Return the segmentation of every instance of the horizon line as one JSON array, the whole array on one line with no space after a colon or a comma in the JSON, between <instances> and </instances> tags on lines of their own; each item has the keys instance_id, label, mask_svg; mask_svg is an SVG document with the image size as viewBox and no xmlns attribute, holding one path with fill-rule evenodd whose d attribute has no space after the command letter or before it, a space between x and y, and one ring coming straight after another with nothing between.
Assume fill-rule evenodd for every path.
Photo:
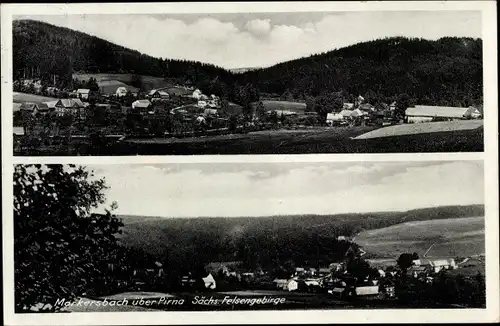
<instances>
[{"instance_id":1,"label":"horizon line","mask_svg":"<svg viewBox=\"0 0 500 326\"><path fill-rule=\"evenodd\" d=\"M122 216L152 218L179 219L194 219L201 218L199 219L236 218L263 218L286 217L313 216L330 216L353 215L375 214L392 213L406 213L414 211L432 209L457 208L473 207L480 206L485 207L484 203L479 204L453 205L447 205L429 206L418 208L402 210L384 210L378 211L356 212L322 214L308 213L286 214L261 215L253 216L249 215L231 216L171 216L149 215L126 213L115 213L111 212L111 214L117 216L117 217ZM462 216L464 218L477 217L479 216Z\"/></svg>"}]
</instances>

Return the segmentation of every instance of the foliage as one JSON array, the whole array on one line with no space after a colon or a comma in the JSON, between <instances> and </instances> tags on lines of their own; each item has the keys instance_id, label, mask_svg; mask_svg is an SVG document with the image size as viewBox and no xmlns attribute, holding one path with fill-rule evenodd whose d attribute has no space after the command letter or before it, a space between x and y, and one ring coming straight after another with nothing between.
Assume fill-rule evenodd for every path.
<instances>
[{"instance_id":1,"label":"foliage","mask_svg":"<svg viewBox=\"0 0 500 326\"><path fill-rule=\"evenodd\" d=\"M274 93L281 94L290 92L296 97L301 94L316 97L333 90L341 90L351 95L350 102L353 96L363 95L370 103L384 100L388 102L401 94L405 93L420 104L435 105L466 106L482 102L482 39L447 37L434 41L413 38L393 37L360 43L336 50L282 63L271 67L249 71L239 75L239 82L252 84L262 93Z\"/></svg>"},{"instance_id":2,"label":"foliage","mask_svg":"<svg viewBox=\"0 0 500 326\"><path fill-rule=\"evenodd\" d=\"M409 253L403 253L398 257L397 262L398 266L403 270L405 271L413 265L414 255Z\"/></svg>"},{"instance_id":3,"label":"foliage","mask_svg":"<svg viewBox=\"0 0 500 326\"><path fill-rule=\"evenodd\" d=\"M14 239L15 283L15 308L17 312L26 311L38 304L44 304L48 310L58 309L53 305L57 299L71 300L92 288L106 270L111 259L110 254L116 251L117 245L115 235L120 233L121 221L107 210L105 214L92 214L93 209L105 203L104 191L106 187L104 180L95 180L93 173L82 167L55 165L16 165L14 172Z\"/></svg>"},{"instance_id":4,"label":"foliage","mask_svg":"<svg viewBox=\"0 0 500 326\"><path fill-rule=\"evenodd\" d=\"M434 41L413 38L395 37L360 43L336 50L278 64L272 67L254 70L241 74L235 74L216 66L192 61L155 58L80 32L31 20L19 20L13 22L13 63L14 79L37 76L49 81L57 74L59 87L71 85L73 72L83 71L93 73L134 73L132 84L142 89L143 83L139 75L145 75L168 78L191 84L209 94L215 94L239 104L250 110L249 104L259 100L259 94L275 94L282 99L288 100L320 97L317 110L322 116L339 109L336 100L327 100L328 94L334 91L342 91L345 100L353 101L354 97L361 94L372 104L382 101L391 102L402 94L407 94L408 99L422 104L433 105L467 106L482 102L482 39L447 37ZM401 104L398 109L402 111L405 105Z\"/></svg>"}]
</instances>

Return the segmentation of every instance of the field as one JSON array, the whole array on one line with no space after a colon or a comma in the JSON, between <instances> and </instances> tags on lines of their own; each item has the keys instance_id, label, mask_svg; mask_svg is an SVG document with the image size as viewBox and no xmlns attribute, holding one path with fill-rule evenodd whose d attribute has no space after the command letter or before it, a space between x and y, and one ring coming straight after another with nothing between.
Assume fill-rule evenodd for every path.
<instances>
[{"instance_id":1,"label":"field","mask_svg":"<svg viewBox=\"0 0 500 326\"><path fill-rule=\"evenodd\" d=\"M389 137L395 136L410 135L431 133L440 132L448 132L464 130L472 130L484 127L483 126L483 120L457 120L459 121L422 123L410 124L396 125L378 129L356 137L355 139L367 139Z\"/></svg>"},{"instance_id":2,"label":"field","mask_svg":"<svg viewBox=\"0 0 500 326\"><path fill-rule=\"evenodd\" d=\"M263 100L262 102L266 110L266 111L277 110L286 110L295 112L299 113L303 113L306 109L306 105L305 103L286 101Z\"/></svg>"},{"instance_id":3,"label":"field","mask_svg":"<svg viewBox=\"0 0 500 326\"><path fill-rule=\"evenodd\" d=\"M177 139L173 138L129 139L113 146L110 155L183 155L206 154L299 154L322 153L365 153L430 152L478 152L483 151L483 128L415 134L379 138L355 139L356 137L376 129L376 127L363 127L327 127L299 130L271 130L237 134Z\"/></svg>"},{"instance_id":4,"label":"field","mask_svg":"<svg viewBox=\"0 0 500 326\"><path fill-rule=\"evenodd\" d=\"M104 81L108 81L104 85L110 84L111 81L118 86L115 87L113 92L116 91L116 87L121 86L127 86L131 85L136 77L132 74L118 74L98 73L94 74L88 73L74 73L72 77L81 80L89 80L91 76L96 79L99 84ZM139 78L146 91L157 88L166 87L172 86L172 84L160 77L155 77L143 75L138 75Z\"/></svg>"},{"instance_id":5,"label":"field","mask_svg":"<svg viewBox=\"0 0 500 326\"><path fill-rule=\"evenodd\" d=\"M407 252L416 252L422 255L433 245L426 257L463 257L476 255L484 253L485 249L484 228L484 217L465 217L461 218L420 221L415 221L403 223L383 228L365 231L359 234L356 238L356 242L363 247L368 254L373 254L379 257L396 258L402 253Z\"/></svg>"},{"instance_id":6,"label":"field","mask_svg":"<svg viewBox=\"0 0 500 326\"><path fill-rule=\"evenodd\" d=\"M17 92L13 92L13 102L16 103L21 103L28 102L39 103L52 101L57 100L57 98L47 97L39 95L24 93Z\"/></svg>"}]
</instances>

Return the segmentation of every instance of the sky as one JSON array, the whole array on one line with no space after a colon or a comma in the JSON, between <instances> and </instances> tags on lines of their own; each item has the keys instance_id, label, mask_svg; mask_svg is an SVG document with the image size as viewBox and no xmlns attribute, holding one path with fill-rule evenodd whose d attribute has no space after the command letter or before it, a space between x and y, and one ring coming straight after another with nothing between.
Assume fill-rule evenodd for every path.
<instances>
[{"instance_id":1,"label":"sky","mask_svg":"<svg viewBox=\"0 0 500 326\"><path fill-rule=\"evenodd\" d=\"M104 177L109 188L106 192L108 206L115 200L118 205L117 214L174 217L201 217L219 216L223 217L307 214L327 214L387 211L402 211L411 209L449 205L484 204L484 170L482 161L446 161L442 162L374 162L370 163L356 162L302 163L208 163L200 164L194 163L151 165L123 165L119 164L101 165L88 165L88 169L94 170L97 178Z\"/></svg>"},{"instance_id":2,"label":"sky","mask_svg":"<svg viewBox=\"0 0 500 326\"><path fill-rule=\"evenodd\" d=\"M394 36L419 37L433 40L446 36L470 37L481 38L481 11L476 11L370 11L365 12L303 12L281 13L193 14L179 14L81 15L61 15L17 16L13 19L34 19L84 32L155 57L192 60L215 64L228 69L248 67L264 67L301 57L323 52L365 41Z\"/></svg>"}]
</instances>

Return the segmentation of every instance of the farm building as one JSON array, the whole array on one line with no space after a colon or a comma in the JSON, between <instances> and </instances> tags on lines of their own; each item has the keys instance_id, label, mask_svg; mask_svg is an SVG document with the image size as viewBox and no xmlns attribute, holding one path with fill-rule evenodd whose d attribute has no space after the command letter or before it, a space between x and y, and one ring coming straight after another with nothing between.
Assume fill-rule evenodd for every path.
<instances>
[{"instance_id":1,"label":"farm building","mask_svg":"<svg viewBox=\"0 0 500 326\"><path fill-rule=\"evenodd\" d=\"M437 273L442 270L452 269L456 269L457 267L455 260L450 258L451 259L437 259L433 260L427 259L422 259L414 260L413 262L414 266L419 267L425 267L430 271Z\"/></svg>"},{"instance_id":2,"label":"farm building","mask_svg":"<svg viewBox=\"0 0 500 326\"><path fill-rule=\"evenodd\" d=\"M55 109L56 103L57 105L58 100L54 100L56 101L42 102L47 105L49 109Z\"/></svg>"},{"instance_id":3,"label":"farm building","mask_svg":"<svg viewBox=\"0 0 500 326\"><path fill-rule=\"evenodd\" d=\"M298 283L296 280L292 279L276 279L272 282L276 284L276 288L281 290L288 291L294 291L298 289Z\"/></svg>"},{"instance_id":4,"label":"farm building","mask_svg":"<svg viewBox=\"0 0 500 326\"><path fill-rule=\"evenodd\" d=\"M454 269L458 268L458 267L454 259L437 259L432 261L434 272L437 273L442 270Z\"/></svg>"},{"instance_id":5,"label":"farm building","mask_svg":"<svg viewBox=\"0 0 500 326\"><path fill-rule=\"evenodd\" d=\"M324 268L319 268L318 273L319 276L325 276L331 273L331 272L330 268L322 267Z\"/></svg>"},{"instance_id":6,"label":"farm building","mask_svg":"<svg viewBox=\"0 0 500 326\"><path fill-rule=\"evenodd\" d=\"M207 108L204 111L204 115L217 115L218 113L217 109Z\"/></svg>"},{"instance_id":7,"label":"farm building","mask_svg":"<svg viewBox=\"0 0 500 326\"><path fill-rule=\"evenodd\" d=\"M364 116L368 114L368 113L364 111L359 109L358 107L357 109L353 110L351 114L351 117L355 118L358 117Z\"/></svg>"},{"instance_id":8,"label":"farm building","mask_svg":"<svg viewBox=\"0 0 500 326\"><path fill-rule=\"evenodd\" d=\"M332 125L336 123L338 123L344 120L344 118L341 114L337 113L328 113L326 119L326 123L331 126Z\"/></svg>"},{"instance_id":9,"label":"farm building","mask_svg":"<svg viewBox=\"0 0 500 326\"><path fill-rule=\"evenodd\" d=\"M19 108L21 112L27 112L31 113L35 115L39 113L43 114L49 112L49 107L44 103L39 103L41 104L27 102L26 103L22 103Z\"/></svg>"},{"instance_id":10,"label":"farm building","mask_svg":"<svg viewBox=\"0 0 500 326\"><path fill-rule=\"evenodd\" d=\"M85 116L84 108L85 110L85 104L79 99L59 99L54 106L55 107L55 111L59 116L63 115L67 113L72 114L81 118Z\"/></svg>"},{"instance_id":11,"label":"farm building","mask_svg":"<svg viewBox=\"0 0 500 326\"><path fill-rule=\"evenodd\" d=\"M76 92L76 97L83 100L87 100L89 99L90 89L77 89Z\"/></svg>"},{"instance_id":12,"label":"farm building","mask_svg":"<svg viewBox=\"0 0 500 326\"><path fill-rule=\"evenodd\" d=\"M345 119L351 117L351 116L353 112L352 110L344 109L338 113Z\"/></svg>"},{"instance_id":13,"label":"farm building","mask_svg":"<svg viewBox=\"0 0 500 326\"><path fill-rule=\"evenodd\" d=\"M477 108L471 107L468 108L462 107L429 106L417 105L416 106L407 108L405 114L407 118L408 123L430 122L433 121L449 121L463 119L477 119L481 117L481 112Z\"/></svg>"},{"instance_id":14,"label":"farm building","mask_svg":"<svg viewBox=\"0 0 500 326\"><path fill-rule=\"evenodd\" d=\"M228 275L232 272L230 271L238 268L242 263L241 261L230 261L228 262L211 262L205 266L205 268L209 273L216 274L220 272L224 273L224 274Z\"/></svg>"},{"instance_id":15,"label":"farm building","mask_svg":"<svg viewBox=\"0 0 500 326\"><path fill-rule=\"evenodd\" d=\"M274 112L276 113L278 117L285 116L291 116L298 115L298 113L293 111L287 110L270 110L272 111L267 111L268 114L272 114L270 113Z\"/></svg>"},{"instance_id":16,"label":"farm building","mask_svg":"<svg viewBox=\"0 0 500 326\"><path fill-rule=\"evenodd\" d=\"M355 292L356 296L369 296L378 295L379 293L379 286L377 285L372 285L368 286L359 286L355 288Z\"/></svg>"},{"instance_id":17,"label":"farm building","mask_svg":"<svg viewBox=\"0 0 500 326\"><path fill-rule=\"evenodd\" d=\"M148 95L151 100L153 101L160 100L169 99L170 95L166 91L153 89L153 90L150 91Z\"/></svg>"},{"instance_id":18,"label":"farm building","mask_svg":"<svg viewBox=\"0 0 500 326\"><path fill-rule=\"evenodd\" d=\"M343 105L343 109L350 110L352 110L354 107L354 103L344 103Z\"/></svg>"},{"instance_id":19,"label":"farm building","mask_svg":"<svg viewBox=\"0 0 500 326\"><path fill-rule=\"evenodd\" d=\"M421 265L419 266L411 266L407 271L407 276L413 277L416 278L423 276L425 276L432 271L432 267L429 265Z\"/></svg>"},{"instance_id":20,"label":"farm building","mask_svg":"<svg viewBox=\"0 0 500 326\"><path fill-rule=\"evenodd\" d=\"M137 100L132 103L132 109L137 111L143 114L147 113L150 106L151 106L151 102L148 100Z\"/></svg>"}]
</instances>

